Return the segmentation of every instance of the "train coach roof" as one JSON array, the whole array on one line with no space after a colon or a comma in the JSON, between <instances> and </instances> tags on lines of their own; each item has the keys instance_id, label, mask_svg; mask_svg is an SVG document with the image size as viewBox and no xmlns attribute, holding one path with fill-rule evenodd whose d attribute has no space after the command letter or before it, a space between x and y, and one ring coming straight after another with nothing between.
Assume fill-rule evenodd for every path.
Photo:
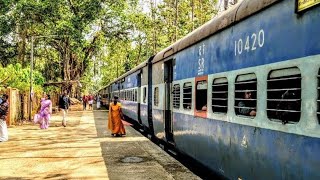
<instances>
[{"instance_id":1,"label":"train coach roof","mask_svg":"<svg viewBox=\"0 0 320 180\"><path fill-rule=\"evenodd\" d=\"M209 21L173 44L156 54L155 58L153 59L152 63L155 63L164 59L204 39L240 21L277 2L282 0L244 0L234 6L229 10L222 13L218 16Z\"/></svg>"}]
</instances>

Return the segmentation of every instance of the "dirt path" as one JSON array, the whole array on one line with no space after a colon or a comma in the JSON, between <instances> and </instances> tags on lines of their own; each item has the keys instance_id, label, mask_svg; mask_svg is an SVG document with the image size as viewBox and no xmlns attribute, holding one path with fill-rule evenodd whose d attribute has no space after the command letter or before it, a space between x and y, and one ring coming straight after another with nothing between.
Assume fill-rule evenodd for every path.
<instances>
[{"instance_id":1,"label":"dirt path","mask_svg":"<svg viewBox=\"0 0 320 180\"><path fill-rule=\"evenodd\" d=\"M61 116L53 115L51 126L46 130L41 130L37 125L26 125L9 128L9 142L0 143L0 179L108 179L107 170L101 152L100 142L97 136L94 119L92 111L85 111L87 112L78 111L68 113L68 123L66 128L61 126Z\"/></svg>"}]
</instances>

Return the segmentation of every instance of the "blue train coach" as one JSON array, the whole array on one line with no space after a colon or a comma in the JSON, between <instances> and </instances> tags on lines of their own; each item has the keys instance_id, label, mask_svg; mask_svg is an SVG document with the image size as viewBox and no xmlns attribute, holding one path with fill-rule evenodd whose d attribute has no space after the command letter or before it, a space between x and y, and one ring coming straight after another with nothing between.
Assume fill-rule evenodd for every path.
<instances>
[{"instance_id":1,"label":"blue train coach","mask_svg":"<svg viewBox=\"0 0 320 180\"><path fill-rule=\"evenodd\" d=\"M297 0L243 0L228 11L215 18L180 40L157 54L152 61L152 89L151 93L152 111L151 111L154 136L174 146L178 151L191 157L216 172L230 179L320 179L320 97L320 7L310 2Z\"/></svg>"}]
</instances>

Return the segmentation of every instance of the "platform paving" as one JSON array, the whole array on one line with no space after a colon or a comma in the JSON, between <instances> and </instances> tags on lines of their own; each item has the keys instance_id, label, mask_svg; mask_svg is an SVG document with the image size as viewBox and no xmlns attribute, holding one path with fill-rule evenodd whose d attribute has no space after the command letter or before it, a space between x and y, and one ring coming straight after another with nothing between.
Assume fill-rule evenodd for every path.
<instances>
[{"instance_id":1,"label":"platform paving","mask_svg":"<svg viewBox=\"0 0 320 180\"><path fill-rule=\"evenodd\" d=\"M120 180L133 179L137 180L152 179L200 179L181 164L126 123L127 137L111 137L110 132L106 130L107 120L107 111L104 110L100 111L94 111L69 111L67 127L61 126L61 117L57 114L53 116L49 129L45 130L41 130L38 126L30 124L25 124L21 126L14 126L9 128L9 141L0 143L0 179L19 179L23 180L32 179L103 179Z\"/></svg>"}]
</instances>

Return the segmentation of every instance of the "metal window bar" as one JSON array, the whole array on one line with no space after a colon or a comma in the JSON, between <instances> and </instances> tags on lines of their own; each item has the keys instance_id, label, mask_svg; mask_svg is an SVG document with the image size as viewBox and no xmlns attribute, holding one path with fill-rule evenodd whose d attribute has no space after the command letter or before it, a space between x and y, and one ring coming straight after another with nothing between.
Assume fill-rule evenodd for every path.
<instances>
[{"instance_id":1,"label":"metal window bar","mask_svg":"<svg viewBox=\"0 0 320 180\"><path fill-rule=\"evenodd\" d=\"M236 85L245 84L257 83L257 80L253 80L255 81L249 81L237 82L235 83Z\"/></svg>"},{"instance_id":2,"label":"metal window bar","mask_svg":"<svg viewBox=\"0 0 320 180\"><path fill-rule=\"evenodd\" d=\"M229 106L218 105L214 104L214 105L211 106L213 107L227 107Z\"/></svg>"},{"instance_id":3,"label":"metal window bar","mask_svg":"<svg viewBox=\"0 0 320 180\"><path fill-rule=\"evenodd\" d=\"M247 89L245 90L235 90L235 92L256 92L258 90L254 89L256 90Z\"/></svg>"},{"instance_id":4,"label":"metal window bar","mask_svg":"<svg viewBox=\"0 0 320 180\"><path fill-rule=\"evenodd\" d=\"M282 89L267 89L267 91L279 91L292 90L301 90L301 88L284 88Z\"/></svg>"},{"instance_id":5,"label":"metal window bar","mask_svg":"<svg viewBox=\"0 0 320 180\"><path fill-rule=\"evenodd\" d=\"M277 78L279 79L276 78L268 79L267 82L281 81L286 80L294 80L303 79L300 77L289 77L287 78Z\"/></svg>"},{"instance_id":6,"label":"metal window bar","mask_svg":"<svg viewBox=\"0 0 320 180\"><path fill-rule=\"evenodd\" d=\"M301 99L267 99L267 101L277 101L275 102L279 101L279 102L283 101L288 102L297 101L301 101Z\"/></svg>"},{"instance_id":7,"label":"metal window bar","mask_svg":"<svg viewBox=\"0 0 320 180\"><path fill-rule=\"evenodd\" d=\"M227 93L229 91L213 91L212 94L216 94Z\"/></svg>"},{"instance_id":8,"label":"metal window bar","mask_svg":"<svg viewBox=\"0 0 320 180\"><path fill-rule=\"evenodd\" d=\"M229 84L227 83L223 83L219 84L213 84L212 87L226 86Z\"/></svg>"},{"instance_id":9,"label":"metal window bar","mask_svg":"<svg viewBox=\"0 0 320 180\"><path fill-rule=\"evenodd\" d=\"M300 113L301 111L294 110L290 110L276 109L266 109L269 111L275 111L279 112L277 111L284 112L289 112L296 113Z\"/></svg>"},{"instance_id":10,"label":"metal window bar","mask_svg":"<svg viewBox=\"0 0 320 180\"><path fill-rule=\"evenodd\" d=\"M254 107L246 107L234 106L235 108L248 109L257 109Z\"/></svg>"},{"instance_id":11,"label":"metal window bar","mask_svg":"<svg viewBox=\"0 0 320 180\"><path fill-rule=\"evenodd\" d=\"M248 101L256 101L258 99L249 99L239 98L235 98L235 100L239 100Z\"/></svg>"},{"instance_id":12,"label":"metal window bar","mask_svg":"<svg viewBox=\"0 0 320 180\"><path fill-rule=\"evenodd\" d=\"M225 101L229 99L227 98L212 98L212 100L224 100Z\"/></svg>"}]
</instances>

